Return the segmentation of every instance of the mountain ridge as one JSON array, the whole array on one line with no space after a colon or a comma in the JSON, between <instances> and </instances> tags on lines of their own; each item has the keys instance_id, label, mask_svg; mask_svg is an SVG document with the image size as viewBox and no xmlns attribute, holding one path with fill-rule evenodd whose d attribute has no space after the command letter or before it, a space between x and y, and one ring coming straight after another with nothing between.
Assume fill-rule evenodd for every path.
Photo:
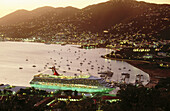
<instances>
[{"instance_id":1,"label":"mountain ridge","mask_svg":"<svg viewBox=\"0 0 170 111\"><path fill-rule=\"evenodd\" d=\"M0 19L0 25L8 25L15 24L19 22L23 22L27 20L37 18L35 17L41 16L49 12L51 12L56 10L67 9L71 9L69 10L73 9L77 10L79 9L69 6L71 7L58 7L56 8L48 6L43 6L45 7L40 7L30 11L24 9L18 10L7 15L1 18ZM23 18L21 19L17 19L20 18L22 16Z\"/></svg>"},{"instance_id":2,"label":"mountain ridge","mask_svg":"<svg viewBox=\"0 0 170 111\"><path fill-rule=\"evenodd\" d=\"M30 18L26 16L26 20L21 20L17 23L12 20L13 24L4 26L1 24L0 33L3 33L10 37L19 37L23 38L35 36L43 36L41 37L50 36L54 36L58 33L65 32L73 33L71 35L72 37L76 33L89 32L96 33L103 33L103 30L108 30L108 32L115 36L109 37L111 38L119 36L119 37L132 36L137 33L143 34L143 35L155 37L168 39L169 33L166 32L170 30L170 22L169 24L170 16L170 5L166 4L161 4L161 5L143 2L139 2L134 0L110 0L110 1L88 6L82 9L78 9L73 7L58 8L48 7L41 7L32 11L32 14L36 10L40 11L40 13L43 8L42 14L38 14L34 17ZM18 30L23 32L24 34L18 32ZM2 24L1 19L0 18L0 22ZM10 23L12 22L7 21ZM167 37L161 37L166 36Z\"/></svg>"}]
</instances>

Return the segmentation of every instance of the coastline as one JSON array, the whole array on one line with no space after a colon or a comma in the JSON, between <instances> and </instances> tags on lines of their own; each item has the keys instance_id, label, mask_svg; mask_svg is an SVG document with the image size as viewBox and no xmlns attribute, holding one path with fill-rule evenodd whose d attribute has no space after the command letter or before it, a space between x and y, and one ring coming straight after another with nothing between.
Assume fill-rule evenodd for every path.
<instances>
[{"instance_id":1,"label":"coastline","mask_svg":"<svg viewBox=\"0 0 170 111\"><path fill-rule=\"evenodd\" d=\"M120 61L124 61L132 65L133 66L138 68L139 69L140 69L145 72L149 74L150 78L150 84L152 83L157 84L157 83L160 78L169 77L170 77L170 69L160 68L159 68L155 66L149 62L147 61L135 60L123 59L115 58L103 57L103 58L116 60ZM30 43L40 43L38 42L27 42ZM49 45L48 43L47 45ZM79 48L78 46L77 48Z\"/></svg>"},{"instance_id":2,"label":"coastline","mask_svg":"<svg viewBox=\"0 0 170 111\"><path fill-rule=\"evenodd\" d=\"M126 62L130 64L139 69L140 69L145 72L149 74L150 78L150 82L145 86L147 87L154 87L159 81L159 79L163 78L170 77L170 69L162 68L160 68L153 64L147 61L132 60L124 59L114 58L104 57L102 58L108 59L122 61Z\"/></svg>"}]
</instances>

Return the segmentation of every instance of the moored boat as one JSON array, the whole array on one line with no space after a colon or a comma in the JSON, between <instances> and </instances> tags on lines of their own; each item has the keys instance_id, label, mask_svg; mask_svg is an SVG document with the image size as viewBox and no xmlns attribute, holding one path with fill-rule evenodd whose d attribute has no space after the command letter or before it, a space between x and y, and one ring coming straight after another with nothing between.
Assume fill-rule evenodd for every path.
<instances>
[{"instance_id":1,"label":"moored boat","mask_svg":"<svg viewBox=\"0 0 170 111\"><path fill-rule=\"evenodd\" d=\"M69 90L76 91L74 90L81 92L109 92L115 89L111 87L101 78L99 78L89 75L82 75L70 76L66 76L58 74L58 73L55 69L55 67L50 68L53 70L54 74L41 74L35 75L31 82L30 83L31 86L36 88L43 89L48 89L65 90Z\"/></svg>"}]
</instances>

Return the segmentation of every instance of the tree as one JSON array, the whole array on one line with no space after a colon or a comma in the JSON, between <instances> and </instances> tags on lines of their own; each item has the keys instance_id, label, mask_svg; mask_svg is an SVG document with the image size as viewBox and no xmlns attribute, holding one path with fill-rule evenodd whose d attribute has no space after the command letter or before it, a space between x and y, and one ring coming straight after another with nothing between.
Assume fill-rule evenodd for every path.
<instances>
[{"instance_id":1,"label":"tree","mask_svg":"<svg viewBox=\"0 0 170 111\"><path fill-rule=\"evenodd\" d=\"M165 91L170 91L170 77L166 77L168 78L164 78L160 79L158 83L158 84L154 87L158 89L163 88L167 90Z\"/></svg>"},{"instance_id":2,"label":"tree","mask_svg":"<svg viewBox=\"0 0 170 111\"><path fill-rule=\"evenodd\" d=\"M154 89L150 89L143 87L144 86L139 87L132 85L128 85L126 86L119 91L117 96L119 96L121 101L120 100L119 106L120 104L120 109L124 111L154 111L159 108L159 100L160 94L158 90Z\"/></svg>"},{"instance_id":3,"label":"tree","mask_svg":"<svg viewBox=\"0 0 170 111\"><path fill-rule=\"evenodd\" d=\"M156 89L160 91L160 96L159 105L161 109L165 111L169 111L170 109L170 103L169 105L170 101L170 77L165 78L161 79L160 79L158 83L155 87Z\"/></svg>"}]
</instances>

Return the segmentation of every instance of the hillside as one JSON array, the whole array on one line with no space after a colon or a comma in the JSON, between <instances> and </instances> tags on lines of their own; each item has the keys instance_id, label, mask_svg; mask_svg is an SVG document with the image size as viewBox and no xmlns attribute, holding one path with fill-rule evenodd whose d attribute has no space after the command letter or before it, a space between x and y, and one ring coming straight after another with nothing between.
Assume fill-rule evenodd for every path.
<instances>
[{"instance_id":1,"label":"hillside","mask_svg":"<svg viewBox=\"0 0 170 111\"><path fill-rule=\"evenodd\" d=\"M77 9L72 7L60 8L55 8L47 6L45 7L41 7L31 11L23 10L18 10L5 16L1 18L0 19L0 25L9 25L16 24L28 21L28 20L32 20L42 16L48 16L49 13L53 13L54 14L58 13L59 14L63 13L63 14L66 12L62 12L67 10L74 11L79 9Z\"/></svg>"},{"instance_id":2,"label":"hillside","mask_svg":"<svg viewBox=\"0 0 170 111\"><path fill-rule=\"evenodd\" d=\"M132 18L136 16L137 15L141 14L149 8L149 6L148 5L144 3L140 3L132 0L112 0L114 1L110 1L103 3L102 3L95 5L89 6L81 10L81 11L82 12L75 16L75 20L76 19L78 23L79 21L80 26L83 26L80 28L89 29L92 31L101 31L108 28L109 27L124 21L129 20L129 18Z\"/></svg>"},{"instance_id":3,"label":"hillside","mask_svg":"<svg viewBox=\"0 0 170 111\"><path fill-rule=\"evenodd\" d=\"M71 7L61 8L63 7L58 8L46 7L42 7L40 8L39 8L29 12L27 11L28 14L24 13L25 14L16 14L18 13L17 11L2 18L0 21L4 21L1 24L0 28L0 32L9 37L18 38L25 38L30 37L36 34L36 36L39 32L42 37L43 35L41 34L49 33L50 31L54 31L58 29L56 25L62 22L62 20L68 19L68 18L72 16L77 12L79 11L79 9ZM23 16L22 19L18 19L16 18L20 18L20 16ZM6 24L5 25L5 20L7 21L8 19L8 23ZM15 19L10 19L13 18ZM50 35L51 37L51 34Z\"/></svg>"},{"instance_id":4,"label":"hillside","mask_svg":"<svg viewBox=\"0 0 170 111\"><path fill-rule=\"evenodd\" d=\"M50 37L55 36L59 33L64 33L70 37L75 37L75 33L78 36L86 32L97 33L102 34L104 30L108 30L110 34L115 35L107 38L117 38L117 37L122 39L128 37L126 36L136 39L142 38L147 39L155 38L162 39L169 39L170 31L170 5L163 5L153 4L142 2L138 2L134 0L110 0L110 1L89 6L82 9L78 9L71 7L61 8L43 7L30 11L23 10L17 11L6 16L0 19L0 33L8 37L21 38L26 38L34 36L45 37Z\"/></svg>"},{"instance_id":5,"label":"hillside","mask_svg":"<svg viewBox=\"0 0 170 111\"><path fill-rule=\"evenodd\" d=\"M27 21L27 20L36 18L37 17L45 14L49 12L50 11L54 10L56 8L48 7L42 7L37 9L36 9L32 11L22 10L18 10L5 16L1 18L0 19L0 25L9 25L18 23Z\"/></svg>"},{"instance_id":6,"label":"hillside","mask_svg":"<svg viewBox=\"0 0 170 111\"><path fill-rule=\"evenodd\" d=\"M158 38L163 39L170 39L170 5L150 5L150 7L142 13L135 16L136 17L131 18L128 20L111 27L112 28L108 29L110 33L111 33L118 36L117 37L122 37L122 39L127 37L135 39L139 41L140 41L143 39L154 39ZM113 36L115 37L117 36Z\"/></svg>"}]
</instances>

